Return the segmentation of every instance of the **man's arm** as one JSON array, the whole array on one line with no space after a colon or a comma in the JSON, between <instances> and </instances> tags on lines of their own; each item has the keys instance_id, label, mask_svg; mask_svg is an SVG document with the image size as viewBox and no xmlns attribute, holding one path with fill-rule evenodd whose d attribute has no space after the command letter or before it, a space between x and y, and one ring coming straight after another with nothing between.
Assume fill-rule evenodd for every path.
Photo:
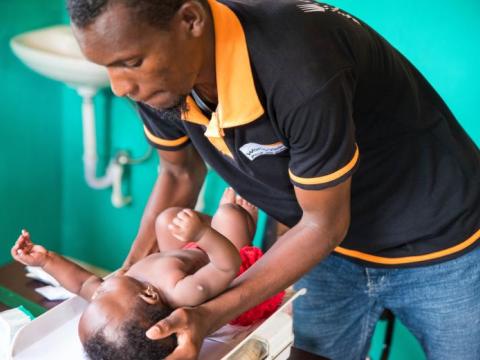
<instances>
[{"instance_id":1,"label":"man's arm","mask_svg":"<svg viewBox=\"0 0 480 360\"><path fill-rule=\"evenodd\" d=\"M153 252L157 250L157 243L155 235L155 221L158 215L165 209L172 206L189 207L193 208L195 204L206 174L206 167L204 163L193 146L188 146L180 150L174 151L166 151L158 150L160 161L160 169L159 174L147 204L145 208L138 232L127 258L124 263L124 268L128 268L134 263Z\"/></svg>"},{"instance_id":2,"label":"man's arm","mask_svg":"<svg viewBox=\"0 0 480 360\"><path fill-rule=\"evenodd\" d=\"M295 189L298 201L303 210L303 215L298 224L285 233L261 259L234 281L231 288L219 296L193 309L180 308L175 311L168 317L158 323L147 332L148 336L155 339L167 336L173 332L177 333L179 345L169 359L193 359L198 352L203 338L240 314L292 284L328 255L344 238L348 229L350 220L350 178L344 182L334 187L318 191Z\"/></svg>"}]
</instances>

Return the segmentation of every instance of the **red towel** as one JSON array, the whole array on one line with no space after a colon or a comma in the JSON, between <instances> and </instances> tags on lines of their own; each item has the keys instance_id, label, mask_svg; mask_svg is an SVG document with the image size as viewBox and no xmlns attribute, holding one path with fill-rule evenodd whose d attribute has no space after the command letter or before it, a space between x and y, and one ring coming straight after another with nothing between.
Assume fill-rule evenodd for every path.
<instances>
[{"instance_id":1,"label":"red towel","mask_svg":"<svg viewBox=\"0 0 480 360\"><path fill-rule=\"evenodd\" d=\"M265 301L245 312L229 323L233 325L237 325L246 326L267 318L277 310L281 304L286 291L281 291L281 292L273 296ZM256 262L263 254L260 248L249 246L245 246L240 251L240 255L242 260L242 264L239 271L238 276L244 272Z\"/></svg>"}]
</instances>

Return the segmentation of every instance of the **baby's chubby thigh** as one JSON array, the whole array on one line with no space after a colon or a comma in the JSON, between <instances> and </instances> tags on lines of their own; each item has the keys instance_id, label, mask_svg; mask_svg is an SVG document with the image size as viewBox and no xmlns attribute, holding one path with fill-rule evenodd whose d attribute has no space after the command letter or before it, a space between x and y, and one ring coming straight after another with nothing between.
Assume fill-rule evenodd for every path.
<instances>
[{"instance_id":1,"label":"baby's chubby thigh","mask_svg":"<svg viewBox=\"0 0 480 360\"><path fill-rule=\"evenodd\" d=\"M155 232L159 249L161 252L166 251L181 249L185 244L184 242L180 241L173 236L169 228L169 226L180 211L184 209L181 207L170 207L161 212L157 217L155 223Z\"/></svg>"}]
</instances>

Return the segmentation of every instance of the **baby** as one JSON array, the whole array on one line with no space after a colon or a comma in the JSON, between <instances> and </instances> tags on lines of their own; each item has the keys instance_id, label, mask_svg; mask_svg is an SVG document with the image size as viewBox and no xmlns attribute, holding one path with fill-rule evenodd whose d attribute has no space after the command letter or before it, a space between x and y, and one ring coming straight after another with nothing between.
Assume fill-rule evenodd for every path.
<instances>
[{"instance_id":1,"label":"baby","mask_svg":"<svg viewBox=\"0 0 480 360\"><path fill-rule=\"evenodd\" d=\"M145 337L146 330L155 323L169 315L174 308L185 306L196 306L223 292L237 275L241 264L239 250L249 245L254 234L258 209L238 196L230 188L225 191L218 210L209 223L207 217L190 209L170 208L161 213L157 219L155 231L160 252L150 255L134 264L127 271L103 280L61 256L31 242L29 233L24 230L11 250L12 256L23 264L41 267L59 281L63 287L87 300L89 304L79 320L79 336L86 352L91 359L143 359L161 359L173 351L177 344L175 335L165 339L153 341Z\"/></svg>"}]
</instances>

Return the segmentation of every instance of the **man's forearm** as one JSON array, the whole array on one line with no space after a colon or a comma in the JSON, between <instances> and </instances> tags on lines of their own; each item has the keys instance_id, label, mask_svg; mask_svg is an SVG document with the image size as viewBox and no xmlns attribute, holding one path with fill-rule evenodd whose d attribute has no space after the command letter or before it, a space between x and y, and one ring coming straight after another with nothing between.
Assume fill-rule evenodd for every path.
<instances>
[{"instance_id":1,"label":"man's forearm","mask_svg":"<svg viewBox=\"0 0 480 360\"><path fill-rule=\"evenodd\" d=\"M162 171L159 175L152 192L144 212L136 238L136 240L132 247L132 251L135 250L147 254L150 252L150 248L155 244L155 221L158 215L164 210L169 207L175 206L186 207L192 207L195 203L195 199L186 182L179 179L172 175Z\"/></svg>"},{"instance_id":2,"label":"man's forearm","mask_svg":"<svg viewBox=\"0 0 480 360\"><path fill-rule=\"evenodd\" d=\"M156 247L155 226L155 221L158 215L164 210L169 207L175 206L186 207L194 207L204 179L205 173L201 166L196 169L187 169L184 171L172 171L168 169L162 168L153 189L148 202L145 208L137 235L126 262L133 263L149 254Z\"/></svg>"},{"instance_id":3,"label":"man's forearm","mask_svg":"<svg viewBox=\"0 0 480 360\"><path fill-rule=\"evenodd\" d=\"M206 308L208 312L214 316L210 330L211 333L240 314L289 286L296 281L316 264L326 257L343 238L344 234L333 235L316 228L299 223L278 240L268 252L247 271L234 281L230 289L218 297L200 306ZM214 310L219 308L227 310L220 312Z\"/></svg>"},{"instance_id":4,"label":"man's forearm","mask_svg":"<svg viewBox=\"0 0 480 360\"><path fill-rule=\"evenodd\" d=\"M167 170L161 170L144 212L141 225L142 227L144 222L150 222L155 220L159 213L169 207L174 206L193 208L194 207L203 181L203 177L200 179L193 174L188 173L180 174L174 174Z\"/></svg>"}]
</instances>

